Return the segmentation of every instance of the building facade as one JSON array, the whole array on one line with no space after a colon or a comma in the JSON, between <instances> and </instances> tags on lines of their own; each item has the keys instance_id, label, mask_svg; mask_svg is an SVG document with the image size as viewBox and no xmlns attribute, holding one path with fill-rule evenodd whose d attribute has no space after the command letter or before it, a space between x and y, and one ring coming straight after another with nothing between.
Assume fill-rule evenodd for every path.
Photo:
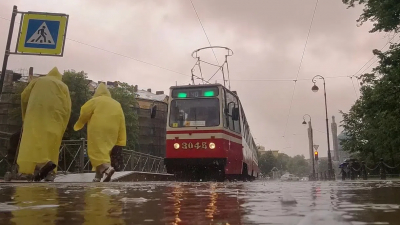
<instances>
[{"instance_id":1,"label":"building facade","mask_svg":"<svg viewBox=\"0 0 400 225\"><path fill-rule=\"evenodd\" d=\"M161 91L157 91L155 94L151 93L151 89L146 90L137 90L137 85L135 89L137 104L135 107L137 111L139 126L139 136L138 151L156 156L165 157L166 141L166 130L168 110L168 96ZM157 107L155 119L150 117L151 109L154 104Z\"/></svg>"},{"instance_id":2,"label":"building facade","mask_svg":"<svg viewBox=\"0 0 400 225\"><path fill-rule=\"evenodd\" d=\"M270 152L275 156L273 157L278 157L279 153L279 150L266 150L264 146L259 145L257 148L260 154L260 156L266 154L264 153Z\"/></svg>"}]
</instances>

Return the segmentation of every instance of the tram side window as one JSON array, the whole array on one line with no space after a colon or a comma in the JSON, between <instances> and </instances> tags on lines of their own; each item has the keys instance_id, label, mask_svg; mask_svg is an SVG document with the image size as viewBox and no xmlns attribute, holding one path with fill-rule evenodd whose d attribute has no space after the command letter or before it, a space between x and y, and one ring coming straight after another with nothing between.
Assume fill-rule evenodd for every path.
<instances>
[{"instance_id":1,"label":"tram side window","mask_svg":"<svg viewBox=\"0 0 400 225\"><path fill-rule=\"evenodd\" d=\"M226 128L228 128L229 117L225 114L225 109L227 106L228 105L224 103L226 103L225 90L223 90L224 92L224 94L222 94L222 116L223 126Z\"/></svg>"},{"instance_id":2,"label":"tram side window","mask_svg":"<svg viewBox=\"0 0 400 225\"><path fill-rule=\"evenodd\" d=\"M233 108L235 107L239 107L237 98L235 96L228 92L226 92L226 106L228 109L229 115L226 115L227 119L226 120L228 124L230 130L240 133L241 130L240 125L240 117L239 115L239 119L236 121L233 120L231 114L232 116Z\"/></svg>"}]
</instances>

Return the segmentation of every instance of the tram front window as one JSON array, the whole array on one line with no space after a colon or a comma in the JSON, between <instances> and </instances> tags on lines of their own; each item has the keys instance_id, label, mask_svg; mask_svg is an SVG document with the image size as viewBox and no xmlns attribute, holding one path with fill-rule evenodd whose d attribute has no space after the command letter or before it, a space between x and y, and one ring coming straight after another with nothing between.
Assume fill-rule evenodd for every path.
<instances>
[{"instance_id":1,"label":"tram front window","mask_svg":"<svg viewBox=\"0 0 400 225\"><path fill-rule=\"evenodd\" d=\"M171 102L170 110L170 118L169 123L170 127L199 127L203 126L207 127L218 126L220 123L219 100L216 98L209 98L205 99L176 99Z\"/></svg>"}]
</instances>

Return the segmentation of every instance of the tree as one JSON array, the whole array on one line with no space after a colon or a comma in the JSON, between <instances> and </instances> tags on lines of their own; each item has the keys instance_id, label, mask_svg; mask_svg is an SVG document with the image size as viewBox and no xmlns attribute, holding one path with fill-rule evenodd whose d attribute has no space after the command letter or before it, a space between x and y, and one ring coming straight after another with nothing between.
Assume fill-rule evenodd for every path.
<instances>
[{"instance_id":1,"label":"tree","mask_svg":"<svg viewBox=\"0 0 400 225\"><path fill-rule=\"evenodd\" d=\"M361 26L365 22L369 20L376 23L374 23L373 28L370 32L383 31L388 32L393 31L398 32L400 27L400 2L397 0L342 0L343 3L349 5L349 7L354 7L356 3L360 4L365 6L365 7L357 22L360 22Z\"/></svg>"},{"instance_id":2,"label":"tree","mask_svg":"<svg viewBox=\"0 0 400 225\"><path fill-rule=\"evenodd\" d=\"M353 153L362 159L373 164L377 163L378 158L383 158L390 161L394 164L400 162L400 151L399 147L400 141L400 100L400 45L396 43L391 43L388 51L384 52L374 49L373 53L379 58L379 65L373 69L372 73L364 74L360 76L362 86L360 98L357 100L348 113L341 112L343 116L343 126L348 137L347 139L341 141L344 150ZM374 22L374 28L369 32L374 32L381 31L398 33L400 26L400 2L396 0L341 0L350 7L354 7L356 3L360 4L364 6L363 12L358 20L361 24L369 20Z\"/></svg>"},{"instance_id":3,"label":"tree","mask_svg":"<svg viewBox=\"0 0 400 225\"><path fill-rule=\"evenodd\" d=\"M271 151L266 151L266 153L260 156L259 161L259 167L263 174L270 174L272 168L276 166L277 160Z\"/></svg>"},{"instance_id":4,"label":"tree","mask_svg":"<svg viewBox=\"0 0 400 225\"><path fill-rule=\"evenodd\" d=\"M322 158L317 161L318 165L318 171L316 172L321 173L321 172L323 173L328 171L328 159L324 158Z\"/></svg>"},{"instance_id":5,"label":"tree","mask_svg":"<svg viewBox=\"0 0 400 225\"><path fill-rule=\"evenodd\" d=\"M78 72L72 70L68 70L64 72L62 79L64 83L68 86L70 94L71 100L71 114L69 122L66 131L64 135L64 139L76 140L82 138L86 138L87 133L85 128L77 132L73 130L73 126L78 119L80 114L80 110L82 105L91 98L91 94L89 90L89 82L87 75L84 71Z\"/></svg>"},{"instance_id":6,"label":"tree","mask_svg":"<svg viewBox=\"0 0 400 225\"><path fill-rule=\"evenodd\" d=\"M292 158L290 158L290 160L288 164L288 172L297 176L300 177L308 176L310 173L310 168L308 163L304 156L305 155L297 155Z\"/></svg>"},{"instance_id":7,"label":"tree","mask_svg":"<svg viewBox=\"0 0 400 225\"><path fill-rule=\"evenodd\" d=\"M373 73L361 75L362 83L361 96L351 108L347 114L342 112L343 118L343 126L349 138L341 141L344 149L352 153L362 153L363 159L368 161L372 159L376 162L377 157L381 158L388 159L394 163L399 160L400 130L400 102L397 100L400 99L400 77L397 75L400 74L400 48L398 44L393 44L387 52L373 51L379 57L379 65L373 69Z\"/></svg>"},{"instance_id":8,"label":"tree","mask_svg":"<svg viewBox=\"0 0 400 225\"><path fill-rule=\"evenodd\" d=\"M284 153L279 153L277 158L277 162L276 166L279 170L283 171L287 171L288 169L288 165L291 159L291 157Z\"/></svg>"},{"instance_id":9,"label":"tree","mask_svg":"<svg viewBox=\"0 0 400 225\"><path fill-rule=\"evenodd\" d=\"M132 150L136 149L138 142L139 133L138 124L138 117L136 111L132 108L136 105L136 101L134 93L134 86L126 83L119 83L119 87L110 88L110 92L113 98L120 103L125 115L126 130L127 134L127 148Z\"/></svg>"}]
</instances>

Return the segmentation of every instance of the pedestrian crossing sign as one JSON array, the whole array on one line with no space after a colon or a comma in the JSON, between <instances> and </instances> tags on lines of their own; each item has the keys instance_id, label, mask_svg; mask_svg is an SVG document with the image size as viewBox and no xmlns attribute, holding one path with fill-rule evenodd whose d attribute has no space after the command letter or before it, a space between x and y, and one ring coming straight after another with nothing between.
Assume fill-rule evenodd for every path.
<instances>
[{"instance_id":1,"label":"pedestrian crossing sign","mask_svg":"<svg viewBox=\"0 0 400 225\"><path fill-rule=\"evenodd\" d=\"M24 54L28 53L35 55L47 55L62 56L65 42L66 34L67 27L68 15L62 14L49 14L29 13L23 13L23 20L21 21L20 28L19 36L17 44L17 52Z\"/></svg>"}]
</instances>

